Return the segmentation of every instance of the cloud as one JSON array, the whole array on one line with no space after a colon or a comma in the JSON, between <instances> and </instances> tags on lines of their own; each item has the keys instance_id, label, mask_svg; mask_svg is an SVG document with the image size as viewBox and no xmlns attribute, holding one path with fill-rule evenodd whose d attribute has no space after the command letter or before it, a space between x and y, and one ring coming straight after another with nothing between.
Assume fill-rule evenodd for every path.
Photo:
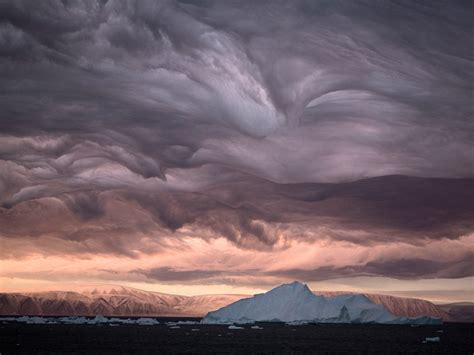
<instances>
[{"instance_id":1,"label":"cloud","mask_svg":"<svg viewBox=\"0 0 474 355\"><path fill-rule=\"evenodd\" d=\"M195 281L199 280L206 279L224 274L223 270L187 270L183 271L179 270L175 270L169 267L163 267L159 268L143 271L145 270L135 270L134 273L143 273L149 278L161 281L170 281L177 282Z\"/></svg>"},{"instance_id":2,"label":"cloud","mask_svg":"<svg viewBox=\"0 0 474 355\"><path fill-rule=\"evenodd\" d=\"M289 279L305 280L309 282L339 278L343 277L366 276L388 276L399 279L419 279L424 278L428 279L445 278L461 278L473 276L469 270L474 266L472 260L473 256L471 251L465 255L463 259L452 262L442 262L426 259L397 258L390 260L378 260L369 262L365 265L345 266L340 268L329 266L325 266L315 269L309 270L295 269L281 270L270 272L269 276L285 277Z\"/></svg>"},{"instance_id":3,"label":"cloud","mask_svg":"<svg viewBox=\"0 0 474 355\"><path fill-rule=\"evenodd\" d=\"M377 4L366 2L228 2L159 1L43 2L19 1L0 4L0 235L3 257L26 257L32 254L97 255L122 256L136 259L168 249L172 239L183 249L186 238L214 243L224 237L232 247L249 253L277 253L305 242L310 248L325 242L328 252L336 243L350 243L363 249L400 243L420 247L439 241L459 241L474 230L473 184L474 164L473 82L467 73L473 72L468 4L426 4L411 2ZM319 265L313 272L321 278L348 274L393 275L409 278L433 275L451 277L469 274L467 265L448 257L446 264L416 255L367 260L364 266ZM158 265L150 275L173 275L174 266ZM227 277L213 274L214 266L209 270L199 267L188 275Z\"/></svg>"}]
</instances>

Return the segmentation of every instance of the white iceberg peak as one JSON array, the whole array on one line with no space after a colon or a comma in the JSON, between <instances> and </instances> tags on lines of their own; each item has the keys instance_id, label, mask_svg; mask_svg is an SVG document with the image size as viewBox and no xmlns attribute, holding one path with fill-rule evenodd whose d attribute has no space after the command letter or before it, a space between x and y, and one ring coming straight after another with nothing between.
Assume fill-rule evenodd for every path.
<instances>
[{"instance_id":1,"label":"white iceberg peak","mask_svg":"<svg viewBox=\"0 0 474 355\"><path fill-rule=\"evenodd\" d=\"M306 292L312 294L312 293L308 286L305 284L298 281L294 281L292 282L287 284L283 284L278 286L267 292L268 293L273 292L271 293L280 292L289 292L287 291L294 292Z\"/></svg>"},{"instance_id":2,"label":"white iceberg peak","mask_svg":"<svg viewBox=\"0 0 474 355\"><path fill-rule=\"evenodd\" d=\"M240 300L213 312L209 312L202 322L226 324L233 323L249 323L257 321L276 321L298 323L316 322L321 323L385 323L412 324L441 323L440 319L427 317L413 318L397 317L388 312L383 306L372 302L369 298L361 294L345 294L333 297L327 297L314 295L307 285L296 281L291 283L281 285L263 294L258 294L253 297Z\"/></svg>"}]
</instances>

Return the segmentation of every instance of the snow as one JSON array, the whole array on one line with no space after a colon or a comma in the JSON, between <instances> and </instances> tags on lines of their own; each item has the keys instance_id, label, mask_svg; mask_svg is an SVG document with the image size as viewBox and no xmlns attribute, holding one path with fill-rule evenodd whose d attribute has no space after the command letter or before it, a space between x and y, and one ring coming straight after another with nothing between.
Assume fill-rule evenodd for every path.
<instances>
[{"instance_id":1,"label":"snow","mask_svg":"<svg viewBox=\"0 0 474 355\"><path fill-rule=\"evenodd\" d=\"M240 330L244 329L243 327L232 325L231 325L227 328L229 329L236 330Z\"/></svg>"},{"instance_id":2,"label":"snow","mask_svg":"<svg viewBox=\"0 0 474 355\"><path fill-rule=\"evenodd\" d=\"M140 318L135 320L130 318L126 319L122 318L108 318L98 314L95 318L88 318L79 316L63 317L56 318L52 317L29 316L13 317L8 317L0 318L0 321L9 322L20 322L28 324L80 324L97 325L108 324L112 325L127 324L150 325L156 325L160 323L152 318Z\"/></svg>"},{"instance_id":3,"label":"snow","mask_svg":"<svg viewBox=\"0 0 474 355\"><path fill-rule=\"evenodd\" d=\"M389 295L379 294L364 293L372 302L383 305L390 313L398 316L413 317L417 317L421 315L449 319L449 315L431 302L422 299L397 297ZM354 292L336 291L313 291L317 295L321 295L327 297L331 297L343 294L355 294Z\"/></svg>"},{"instance_id":4,"label":"snow","mask_svg":"<svg viewBox=\"0 0 474 355\"><path fill-rule=\"evenodd\" d=\"M440 337L426 337L424 341L422 342L425 343L439 343L440 341Z\"/></svg>"},{"instance_id":5,"label":"snow","mask_svg":"<svg viewBox=\"0 0 474 355\"><path fill-rule=\"evenodd\" d=\"M14 314L23 315L25 311L21 306L27 301L30 309L34 309L36 314L45 317L73 314L83 316L100 313L107 317L126 316L146 317L167 316L193 316L200 317L210 312L230 304L240 299L248 298L248 295L233 295L227 294L219 295L182 296L141 290L133 288L115 285L69 285L67 290L30 293L2 293L2 308L8 311L8 315ZM381 304L391 313L398 316L413 317L424 315L443 318L449 320L449 315L430 302L411 298L403 298L385 295L365 294L374 303ZM313 292L319 296L334 297L348 292L326 292Z\"/></svg>"},{"instance_id":6,"label":"snow","mask_svg":"<svg viewBox=\"0 0 474 355\"><path fill-rule=\"evenodd\" d=\"M255 326L251 326L251 329L259 329L259 330L263 329L263 328L257 325L253 325Z\"/></svg>"},{"instance_id":7,"label":"snow","mask_svg":"<svg viewBox=\"0 0 474 355\"><path fill-rule=\"evenodd\" d=\"M29 324L57 324L57 319L51 318L46 318L38 316L23 316L19 317L0 317L0 321L3 323L13 322L17 322Z\"/></svg>"},{"instance_id":8,"label":"snow","mask_svg":"<svg viewBox=\"0 0 474 355\"><path fill-rule=\"evenodd\" d=\"M14 317L0 317L0 321L4 322L8 322L15 321L16 318Z\"/></svg>"},{"instance_id":9,"label":"snow","mask_svg":"<svg viewBox=\"0 0 474 355\"><path fill-rule=\"evenodd\" d=\"M58 322L64 324L85 324L88 322L87 318L83 317L62 317L58 319Z\"/></svg>"},{"instance_id":10,"label":"snow","mask_svg":"<svg viewBox=\"0 0 474 355\"><path fill-rule=\"evenodd\" d=\"M286 324L291 326L296 325L306 325L310 323L310 321L306 320L294 320L296 321L286 322Z\"/></svg>"},{"instance_id":11,"label":"snow","mask_svg":"<svg viewBox=\"0 0 474 355\"><path fill-rule=\"evenodd\" d=\"M129 318L126 319L122 318L114 318L116 317L108 319L110 320L108 321L112 323L130 324L135 324L136 321Z\"/></svg>"},{"instance_id":12,"label":"snow","mask_svg":"<svg viewBox=\"0 0 474 355\"><path fill-rule=\"evenodd\" d=\"M177 321L175 322L167 322L165 323L167 326L171 326L188 325L198 325L201 323L197 321Z\"/></svg>"},{"instance_id":13,"label":"snow","mask_svg":"<svg viewBox=\"0 0 474 355\"><path fill-rule=\"evenodd\" d=\"M156 320L152 318L140 318L135 322L139 325L156 325L160 323Z\"/></svg>"},{"instance_id":14,"label":"snow","mask_svg":"<svg viewBox=\"0 0 474 355\"><path fill-rule=\"evenodd\" d=\"M91 324L96 324L107 323L108 321L109 320L105 317L101 315L97 315L91 322L93 323Z\"/></svg>"},{"instance_id":15,"label":"snow","mask_svg":"<svg viewBox=\"0 0 474 355\"><path fill-rule=\"evenodd\" d=\"M28 324L54 324L57 323L53 320L46 319L42 317L25 317L25 319L24 321Z\"/></svg>"},{"instance_id":16,"label":"snow","mask_svg":"<svg viewBox=\"0 0 474 355\"><path fill-rule=\"evenodd\" d=\"M311 323L380 323L403 324L438 324L442 321L437 318L423 317L413 318L397 317L388 312L382 305L373 303L367 296L360 294L344 294L333 297L317 296L306 285L299 282L294 282L289 284L283 284L263 294L258 294L251 298L243 299L215 311L208 313L201 322L207 324L252 323L256 321L279 322L284 322L296 325Z\"/></svg>"}]
</instances>

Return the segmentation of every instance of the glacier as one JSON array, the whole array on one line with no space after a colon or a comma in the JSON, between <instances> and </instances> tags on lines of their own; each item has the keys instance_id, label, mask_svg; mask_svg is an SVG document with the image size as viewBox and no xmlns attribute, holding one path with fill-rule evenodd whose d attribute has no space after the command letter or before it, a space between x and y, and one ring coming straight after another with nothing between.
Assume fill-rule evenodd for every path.
<instances>
[{"instance_id":1,"label":"glacier","mask_svg":"<svg viewBox=\"0 0 474 355\"><path fill-rule=\"evenodd\" d=\"M274 322L282 322L294 324L317 323L370 323L393 324L442 324L442 318L423 316L414 318L394 316L381 305L373 303L367 296L360 294L344 294L333 297L318 296L311 291L305 283L295 282L281 285L265 293L256 295L250 298L243 299L214 311L210 312L203 318L202 323L207 324L238 324L253 323L257 321Z\"/></svg>"}]
</instances>

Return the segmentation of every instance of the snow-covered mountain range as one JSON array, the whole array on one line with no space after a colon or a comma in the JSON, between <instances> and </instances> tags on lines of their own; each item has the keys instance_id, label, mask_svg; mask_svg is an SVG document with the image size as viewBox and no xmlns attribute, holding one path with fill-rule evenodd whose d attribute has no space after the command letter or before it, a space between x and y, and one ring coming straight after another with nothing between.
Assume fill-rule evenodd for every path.
<instances>
[{"instance_id":1,"label":"snow-covered mountain range","mask_svg":"<svg viewBox=\"0 0 474 355\"><path fill-rule=\"evenodd\" d=\"M0 293L0 315L95 315L100 314L106 316L193 316L199 317L244 298L249 298L249 295L224 294L216 295L186 296L147 291L127 287L111 285L102 285L98 286L79 286L71 287L66 291L55 291L28 293ZM416 317L421 316L440 317L446 320L451 320L450 315L431 302L425 300L374 294L366 294L369 300L377 304L383 305L389 312L397 316L406 317ZM349 293L335 292L315 292L315 294L332 297Z\"/></svg>"},{"instance_id":2,"label":"snow-covered mountain range","mask_svg":"<svg viewBox=\"0 0 474 355\"><path fill-rule=\"evenodd\" d=\"M442 322L441 318L430 317L425 315L414 318L393 315L383 305L375 303L363 294L343 294L330 297L314 294L305 284L298 282L281 285L265 293L256 295L250 298L243 299L215 311L207 313L202 322L211 324L236 323L245 323L258 321L273 322L271 321L298 323L314 322L323 323L370 323L393 324L438 324Z\"/></svg>"}]
</instances>

